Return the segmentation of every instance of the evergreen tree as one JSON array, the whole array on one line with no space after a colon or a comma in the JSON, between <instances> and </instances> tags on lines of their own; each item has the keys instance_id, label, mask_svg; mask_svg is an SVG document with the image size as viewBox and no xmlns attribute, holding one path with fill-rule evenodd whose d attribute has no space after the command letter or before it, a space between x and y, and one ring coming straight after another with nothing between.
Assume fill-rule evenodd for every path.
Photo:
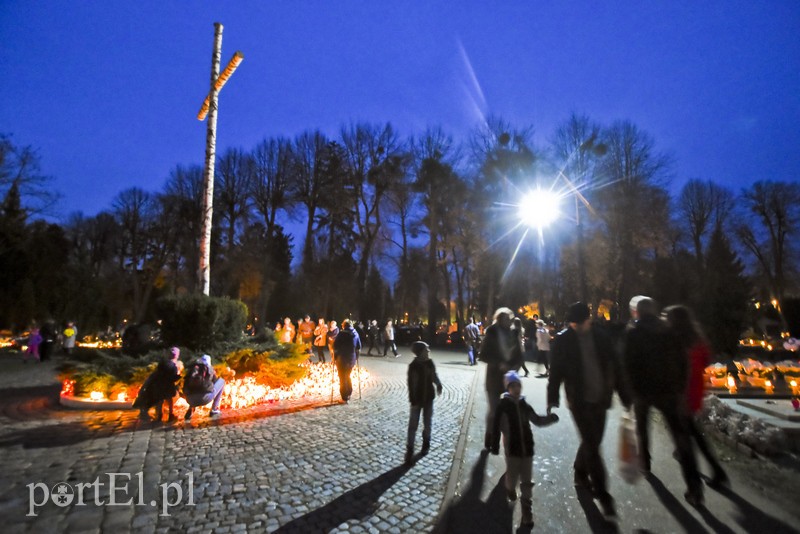
<instances>
[{"instance_id":1,"label":"evergreen tree","mask_svg":"<svg viewBox=\"0 0 800 534\"><path fill-rule=\"evenodd\" d=\"M729 240L718 224L711 236L706 256L706 266L703 283L700 291L701 299L698 305L698 316L705 329L714 350L731 356L735 354L740 335L745 328L748 302L752 291L751 283L744 274L744 267L737 255L732 249Z\"/></svg>"}]
</instances>

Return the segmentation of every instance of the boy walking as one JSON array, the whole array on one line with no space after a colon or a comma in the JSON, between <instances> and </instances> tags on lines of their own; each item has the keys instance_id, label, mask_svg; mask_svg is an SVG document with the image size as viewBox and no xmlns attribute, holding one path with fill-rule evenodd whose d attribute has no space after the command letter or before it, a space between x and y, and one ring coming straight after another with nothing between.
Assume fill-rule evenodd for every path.
<instances>
[{"instance_id":1,"label":"boy walking","mask_svg":"<svg viewBox=\"0 0 800 534\"><path fill-rule=\"evenodd\" d=\"M516 486L519 481L521 497L520 502L522 515L521 526L533 526L532 505L532 491L533 485L532 474L534 447L533 434L529 423L539 426L545 426L559 421L555 413L544 417L537 414L521 394L522 385L517 372L509 371L504 376L504 383L506 391L502 396L496 410L493 425L491 453L497 455L499 451L500 435L502 431L506 464L505 483L508 499L513 502L517 499Z\"/></svg>"},{"instance_id":2,"label":"boy walking","mask_svg":"<svg viewBox=\"0 0 800 534\"><path fill-rule=\"evenodd\" d=\"M412 344L411 349L416 356L409 366L408 371L408 386L411 409L408 427L405 461L407 465L411 464L413 459L415 437L418 427L421 412L423 416L423 439L422 454L426 454L430 449L431 428L433 409L433 401L437 393L441 396L442 390L442 384L437 375L433 361L429 357L430 350L428 343L417 341Z\"/></svg>"}]
</instances>

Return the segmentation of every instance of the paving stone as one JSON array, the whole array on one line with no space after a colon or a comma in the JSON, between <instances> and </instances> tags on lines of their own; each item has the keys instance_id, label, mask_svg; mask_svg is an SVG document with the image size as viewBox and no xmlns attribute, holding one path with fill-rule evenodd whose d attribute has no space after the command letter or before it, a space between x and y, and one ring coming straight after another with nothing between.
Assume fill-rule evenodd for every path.
<instances>
[{"instance_id":1,"label":"paving stone","mask_svg":"<svg viewBox=\"0 0 800 534\"><path fill-rule=\"evenodd\" d=\"M473 371L456 368L438 368L448 393L435 401L433 453L408 472L395 470L402 462L408 410L406 383L407 362L371 360L366 365L374 376L362 390L363 398L344 405L266 416L274 406L244 410L248 415L227 422L224 416L213 424L201 416L189 423L166 426L140 424L134 412L67 413L69 422L89 427L92 438L52 449L5 448L6 477L23 488L30 480L90 482L97 476L107 482L106 472L144 473L144 501L157 500L157 507L125 513L107 507L93 522L87 518L84 527L123 531L239 532L256 529L269 533L291 523L299 531L341 531L357 533L384 531L397 525L414 532L428 531L439 512L472 381ZM161 516L161 483L181 482L182 502L169 509L169 517ZM53 426L53 440L59 439L58 420L38 420L36 424L45 430ZM355 518L345 513L350 502L369 511ZM68 515L59 509L51 511L51 527ZM34 422L22 419L15 421L19 429L32 429ZM193 486L189 489L186 474L193 473ZM419 477L437 481L420 486ZM190 490L195 506L186 505ZM196 517L204 517L207 522L198 526ZM3 532L9 532L15 526L14 519ZM0 427L0 436L13 430ZM16 524L29 525L23 519Z\"/></svg>"}]
</instances>

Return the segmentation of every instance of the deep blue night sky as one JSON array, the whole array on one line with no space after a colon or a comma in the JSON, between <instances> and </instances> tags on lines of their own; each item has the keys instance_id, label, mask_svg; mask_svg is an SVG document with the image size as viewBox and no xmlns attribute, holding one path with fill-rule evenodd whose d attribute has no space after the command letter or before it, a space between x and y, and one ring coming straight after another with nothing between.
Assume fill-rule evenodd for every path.
<instances>
[{"instance_id":1,"label":"deep blue night sky","mask_svg":"<svg viewBox=\"0 0 800 534\"><path fill-rule=\"evenodd\" d=\"M575 111L606 124L619 119L629 120L654 137L657 149L673 155L674 190L690 177L709 179L739 189L758 179L797 181L800 173L800 1L634 2L610 7L591 2L390 2L142 1L73 2L4 0L0 9L0 132L13 134L15 144L38 147L45 173L55 177L54 188L65 196L57 216L80 210L89 215L110 207L114 195L133 185L158 192L175 165L203 164L206 126L194 118L208 89L214 20L224 23L223 66L237 49L245 53L245 60L221 94L217 153L231 146L249 149L265 136L291 136L315 127L332 136L349 121L392 122L402 135L420 133L429 125L440 125L459 138L492 113L518 126L534 125L536 145L545 145L555 127Z\"/></svg>"}]
</instances>

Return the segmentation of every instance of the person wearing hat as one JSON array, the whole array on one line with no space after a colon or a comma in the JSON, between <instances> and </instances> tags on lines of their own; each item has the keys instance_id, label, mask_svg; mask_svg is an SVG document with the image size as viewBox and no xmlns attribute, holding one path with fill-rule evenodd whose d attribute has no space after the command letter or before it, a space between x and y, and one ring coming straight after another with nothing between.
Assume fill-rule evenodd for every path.
<instances>
[{"instance_id":1,"label":"person wearing hat","mask_svg":"<svg viewBox=\"0 0 800 534\"><path fill-rule=\"evenodd\" d=\"M407 376L409 396L411 408L407 434L405 461L407 465L412 463L413 458L415 437L418 428L420 415L422 412L423 420L423 439L422 454L426 454L430 448L433 407L433 401L436 395L441 395L443 387L435 368L433 361L429 358L430 350L429 345L422 341L416 341L412 344L411 349L415 357L409 365Z\"/></svg>"},{"instance_id":2,"label":"person wearing hat","mask_svg":"<svg viewBox=\"0 0 800 534\"><path fill-rule=\"evenodd\" d=\"M630 299L629 304L629 312L630 318L625 331L632 329L635 325L639 317L638 310L638 303L643 300L647 299L650 300L650 298L644 295L636 295Z\"/></svg>"},{"instance_id":3,"label":"person wearing hat","mask_svg":"<svg viewBox=\"0 0 800 534\"><path fill-rule=\"evenodd\" d=\"M583 302L576 302L569 307L566 319L569 326L557 334L553 343L547 392L548 405L547 413L560 406L560 388L563 383L569 409L578 431L580 442L574 463L574 482L576 486L590 490L599 501L603 515L608 521L616 518L615 502L607 490L607 473L600 452L605 426L607 411L610 407L614 390L618 393L624 406L629 409L631 403L617 357L611 341L604 333L592 325L590 309Z\"/></svg>"},{"instance_id":4,"label":"person wearing hat","mask_svg":"<svg viewBox=\"0 0 800 534\"><path fill-rule=\"evenodd\" d=\"M209 355L206 354L191 364L184 379L184 395L189 406L184 418L186 420L190 420L195 408L212 402L210 416L215 416L220 414L219 408L224 387L225 381L216 375Z\"/></svg>"},{"instance_id":5,"label":"person wearing hat","mask_svg":"<svg viewBox=\"0 0 800 534\"><path fill-rule=\"evenodd\" d=\"M540 427L549 425L558 421L557 414L538 415L522 395L522 385L519 375L514 371L509 371L504 376L505 393L501 397L494 416L493 425L491 453L495 455L499 454L500 435L502 434L506 466L505 483L508 499L513 502L517 499L516 486L520 485L520 502L522 514L521 526L533 526L532 505L534 437L529 423Z\"/></svg>"}]
</instances>

